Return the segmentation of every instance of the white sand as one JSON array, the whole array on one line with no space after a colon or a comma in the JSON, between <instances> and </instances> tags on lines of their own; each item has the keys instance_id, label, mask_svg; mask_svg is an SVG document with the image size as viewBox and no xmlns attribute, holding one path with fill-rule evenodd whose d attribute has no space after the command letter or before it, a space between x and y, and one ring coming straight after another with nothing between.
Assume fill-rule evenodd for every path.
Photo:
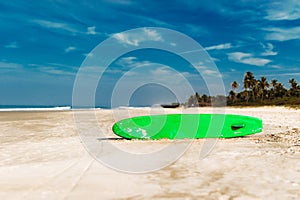
<instances>
[{"instance_id":1,"label":"white sand","mask_svg":"<svg viewBox=\"0 0 300 200\"><path fill-rule=\"evenodd\" d=\"M119 172L106 167L92 158L82 145L74 124L73 111L41 112L0 112L0 199L133 199L289 199L300 199L300 110L289 109L281 107L261 107L259 108L226 108L225 112L255 116L263 119L264 129L262 133L243 138L223 139L219 140L212 152L204 159L199 158L201 148L205 140L195 140L186 153L176 162L163 169L154 172L142 174L131 174ZM124 150L133 152L144 151L148 153L164 147L171 142L166 140L158 141L102 140L99 144L111 143ZM117 138L110 129L114 121L113 112L109 110L97 110L98 125L107 133L107 138ZM129 112L131 116L153 113L150 109L132 109L123 111ZM211 108L199 108L201 113L211 112ZM181 110L164 110L169 113ZM183 112L195 112L191 108ZM181 141L182 143L191 141Z\"/></svg>"}]
</instances>

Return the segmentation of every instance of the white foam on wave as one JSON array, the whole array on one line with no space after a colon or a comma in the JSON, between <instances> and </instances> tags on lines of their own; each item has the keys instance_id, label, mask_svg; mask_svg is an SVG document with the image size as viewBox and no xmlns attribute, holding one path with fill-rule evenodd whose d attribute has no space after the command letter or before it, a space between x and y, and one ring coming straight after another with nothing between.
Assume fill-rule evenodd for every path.
<instances>
[{"instance_id":1,"label":"white foam on wave","mask_svg":"<svg viewBox=\"0 0 300 200\"><path fill-rule=\"evenodd\" d=\"M71 106L64 106L60 107L55 107L41 108L43 107L39 108L38 107L34 108L29 108L31 107L25 108L2 108L1 107L0 112L7 111L58 111L67 110L71 110Z\"/></svg>"}]
</instances>

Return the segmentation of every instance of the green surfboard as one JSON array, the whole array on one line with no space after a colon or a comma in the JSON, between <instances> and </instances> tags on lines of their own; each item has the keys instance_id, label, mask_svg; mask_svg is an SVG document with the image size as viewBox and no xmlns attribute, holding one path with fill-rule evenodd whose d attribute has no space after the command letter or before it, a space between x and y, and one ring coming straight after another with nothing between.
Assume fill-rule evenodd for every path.
<instances>
[{"instance_id":1,"label":"green surfboard","mask_svg":"<svg viewBox=\"0 0 300 200\"><path fill-rule=\"evenodd\" d=\"M166 114L164 115L156 115L140 116L121 120L113 125L112 129L115 134L121 137L129 139L153 139L153 140L166 138L169 139L182 139L187 138L191 139L198 138L226 138L239 137L257 133L262 131L262 120L258 118L247 116L227 114Z\"/></svg>"}]
</instances>

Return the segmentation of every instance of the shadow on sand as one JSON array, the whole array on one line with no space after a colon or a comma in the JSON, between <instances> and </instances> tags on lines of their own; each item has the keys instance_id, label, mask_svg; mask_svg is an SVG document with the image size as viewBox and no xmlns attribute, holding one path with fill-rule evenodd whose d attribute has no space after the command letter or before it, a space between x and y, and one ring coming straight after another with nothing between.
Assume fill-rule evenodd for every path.
<instances>
[{"instance_id":1,"label":"shadow on sand","mask_svg":"<svg viewBox=\"0 0 300 200\"><path fill-rule=\"evenodd\" d=\"M107 138L99 138L96 140L103 141L111 141L124 140L129 140L131 139L123 138L119 138L115 137L117 138L109 137Z\"/></svg>"}]
</instances>

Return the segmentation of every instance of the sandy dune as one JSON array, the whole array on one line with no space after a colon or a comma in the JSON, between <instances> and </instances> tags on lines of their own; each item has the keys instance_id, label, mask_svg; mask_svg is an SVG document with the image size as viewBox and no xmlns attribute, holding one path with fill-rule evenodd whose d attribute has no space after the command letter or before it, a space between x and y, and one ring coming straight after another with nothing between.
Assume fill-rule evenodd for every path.
<instances>
[{"instance_id":1,"label":"sandy dune","mask_svg":"<svg viewBox=\"0 0 300 200\"><path fill-rule=\"evenodd\" d=\"M148 173L137 174L123 173L104 166L90 155L83 146L78 134L72 111L24 112L0 112L0 199L134 199L253 199L300 199L300 110L290 109L282 107L260 107L258 108L231 108L221 109L221 112L249 115L263 118L264 129L262 133L243 138L227 139L220 139L207 157L200 159L200 152L206 140L187 140L177 141L176 145L193 142L190 147L176 162L160 170ZM120 140L112 133L111 128L115 120L130 116L149 114L157 112L149 109L125 109L117 111L105 110L96 110L97 123L105 133L107 139L99 140L99 145L113 144L124 151L135 153L142 152L146 154L166 147L171 141L166 140L156 141L140 141ZM192 109L180 110L159 110L165 113L179 112L196 112ZM212 112L211 108L200 108L197 112L206 113ZM94 112L92 111L74 111L78 112Z\"/></svg>"}]
</instances>

